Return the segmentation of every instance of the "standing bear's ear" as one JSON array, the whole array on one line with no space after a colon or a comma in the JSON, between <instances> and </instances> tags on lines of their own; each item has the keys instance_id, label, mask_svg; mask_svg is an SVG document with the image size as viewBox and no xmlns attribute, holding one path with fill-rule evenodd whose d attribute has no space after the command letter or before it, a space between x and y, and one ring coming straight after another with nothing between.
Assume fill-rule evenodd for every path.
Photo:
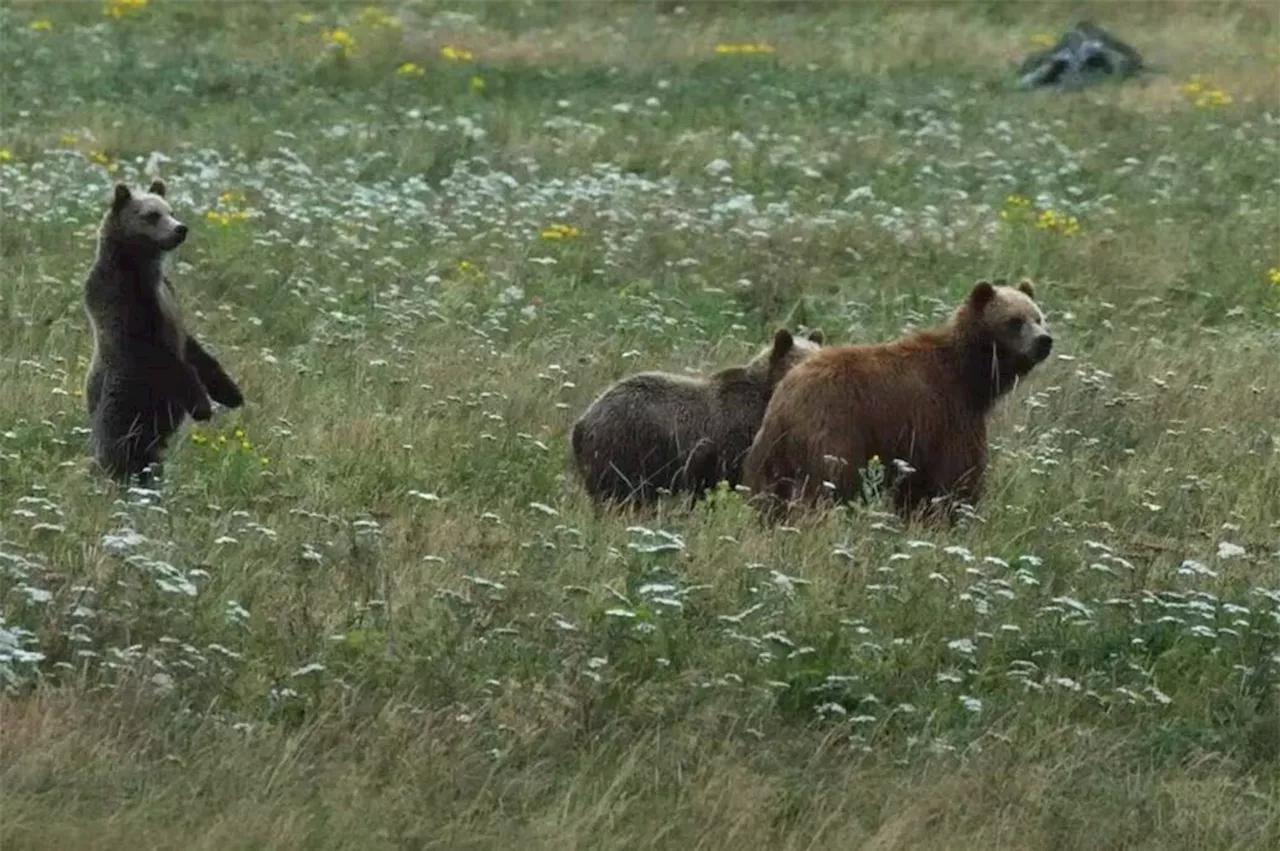
<instances>
[{"instance_id":1,"label":"standing bear's ear","mask_svg":"<svg viewBox=\"0 0 1280 851\"><path fill-rule=\"evenodd\" d=\"M164 197L166 192L166 187L162 179L157 179L153 181L148 190L149 193L162 197Z\"/></svg>"},{"instance_id":2,"label":"standing bear's ear","mask_svg":"<svg viewBox=\"0 0 1280 851\"><path fill-rule=\"evenodd\" d=\"M1017 286L1017 289L1030 298L1034 300L1036 297L1036 293L1034 283L1028 278L1023 278Z\"/></svg>"},{"instance_id":3,"label":"standing bear's ear","mask_svg":"<svg viewBox=\"0 0 1280 851\"><path fill-rule=\"evenodd\" d=\"M786 356L792 349L794 345L794 339L790 331L784 327L776 331L773 340L773 347L771 353L771 360L777 361Z\"/></svg>"},{"instance_id":4,"label":"standing bear's ear","mask_svg":"<svg viewBox=\"0 0 1280 851\"><path fill-rule=\"evenodd\" d=\"M989 281L983 280L977 283L972 290L968 298L968 302L971 307L978 311L982 311L994 298L996 294L994 287Z\"/></svg>"},{"instance_id":5,"label":"standing bear's ear","mask_svg":"<svg viewBox=\"0 0 1280 851\"><path fill-rule=\"evenodd\" d=\"M807 335L808 340L816 344L821 345L825 342L825 333L820 329L812 329Z\"/></svg>"},{"instance_id":6,"label":"standing bear's ear","mask_svg":"<svg viewBox=\"0 0 1280 851\"><path fill-rule=\"evenodd\" d=\"M112 212L117 213L122 211L132 198L131 192L127 185L123 183L118 183L115 185L112 206Z\"/></svg>"}]
</instances>

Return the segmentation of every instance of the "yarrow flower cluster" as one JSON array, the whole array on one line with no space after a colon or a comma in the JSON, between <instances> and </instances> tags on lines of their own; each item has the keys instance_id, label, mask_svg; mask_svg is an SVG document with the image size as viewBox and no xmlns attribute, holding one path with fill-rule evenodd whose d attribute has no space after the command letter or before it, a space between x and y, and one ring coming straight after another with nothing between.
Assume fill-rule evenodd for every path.
<instances>
[{"instance_id":1,"label":"yarrow flower cluster","mask_svg":"<svg viewBox=\"0 0 1280 851\"><path fill-rule=\"evenodd\" d=\"M720 55L766 55L773 54L777 51L774 46L763 43L723 43L715 45L715 54Z\"/></svg>"},{"instance_id":2,"label":"yarrow flower cluster","mask_svg":"<svg viewBox=\"0 0 1280 851\"><path fill-rule=\"evenodd\" d=\"M1206 109L1230 105L1233 101L1232 96L1223 90L1207 83L1198 75L1194 75L1190 80L1179 88L1182 94L1190 100L1196 108Z\"/></svg>"},{"instance_id":3,"label":"yarrow flower cluster","mask_svg":"<svg viewBox=\"0 0 1280 851\"><path fill-rule=\"evenodd\" d=\"M1037 230L1057 232L1065 236L1074 236L1080 232L1080 223L1076 216L1063 214L1051 209L1037 210L1029 198L1017 195L1011 195L1006 198L1005 207L1000 213L1001 220L1012 225L1027 224L1033 225Z\"/></svg>"}]
</instances>

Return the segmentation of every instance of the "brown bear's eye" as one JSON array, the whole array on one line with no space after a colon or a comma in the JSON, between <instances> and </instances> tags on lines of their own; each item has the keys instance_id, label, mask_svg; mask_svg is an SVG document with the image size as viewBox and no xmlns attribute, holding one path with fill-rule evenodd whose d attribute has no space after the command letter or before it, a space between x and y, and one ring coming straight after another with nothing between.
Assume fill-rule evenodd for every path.
<instances>
[{"instance_id":1,"label":"brown bear's eye","mask_svg":"<svg viewBox=\"0 0 1280 851\"><path fill-rule=\"evenodd\" d=\"M1014 317L1009 320L1007 324L1010 331L1015 332L1015 333L1021 331L1025 323L1024 319L1020 317Z\"/></svg>"}]
</instances>

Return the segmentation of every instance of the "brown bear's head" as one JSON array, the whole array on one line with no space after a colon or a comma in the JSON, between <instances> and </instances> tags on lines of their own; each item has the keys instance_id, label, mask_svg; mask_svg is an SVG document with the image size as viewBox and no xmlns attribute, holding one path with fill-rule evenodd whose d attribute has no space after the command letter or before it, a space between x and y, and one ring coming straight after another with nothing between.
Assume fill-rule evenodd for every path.
<instances>
[{"instance_id":1,"label":"brown bear's head","mask_svg":"<svg viewBox=\"0 0 1280 851\"><path fill-rule=\"evenodd\" d=\"M787 329L783 328L776 331L771 345L750 362L747 368L751 374L767 378L771 386L775 385L796 365L820 349L824 341L823 331L815 329L801 336L795 336Z\"/></svg>"},{"instance_id":2,"label":"brown bear's head","mask_svg":"<svg viewBox=\"0 0 1280 851\"><path fill-rule=\"evenodd\" d=\"M154 254L175 249L185 240L189 228L174 217L165 197L166 187L162 181L156 179L146 192L133 192L127 185L120 183L115 186L112 204L103 221L101 235L105 241L140 254Z\"/></svg>"},{"instance_id":3,"label":"brown bear's head","mask_svg":"<svg viewBox=\"0 0 1280 851\"><path fill-rule=\"evenodd\" d=\"M994 352L1002 371L1017 376L1024 375L1049 356L1054 341L1048 331L1044 314L1036 304L1034 283L1025 278L1015 286L1005 285L1003 281L980 281L974 287L963 305L957 310L954 319L958 333L984 352Z\"/></svg>"}]
</instances>

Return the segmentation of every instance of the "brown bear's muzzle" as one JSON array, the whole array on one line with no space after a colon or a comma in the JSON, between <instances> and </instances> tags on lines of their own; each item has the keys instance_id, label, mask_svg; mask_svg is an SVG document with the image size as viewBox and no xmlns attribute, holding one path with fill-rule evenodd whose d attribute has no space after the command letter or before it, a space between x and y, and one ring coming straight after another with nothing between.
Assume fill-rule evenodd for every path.
<instances>
[{"instance_id":1,"label":"brown bear's muzzle","mask_svg":"<svg viewBox=\"0 0 1280 851\"><path fill-rule=\"evenodd\" d=\"M1043 334L1035 339L1032 350L1032 354L1034 361L1038 363L1046 359L1052 351L1053 341L1052 337L1048 334Z\"/></svg>"}]
</instances>

